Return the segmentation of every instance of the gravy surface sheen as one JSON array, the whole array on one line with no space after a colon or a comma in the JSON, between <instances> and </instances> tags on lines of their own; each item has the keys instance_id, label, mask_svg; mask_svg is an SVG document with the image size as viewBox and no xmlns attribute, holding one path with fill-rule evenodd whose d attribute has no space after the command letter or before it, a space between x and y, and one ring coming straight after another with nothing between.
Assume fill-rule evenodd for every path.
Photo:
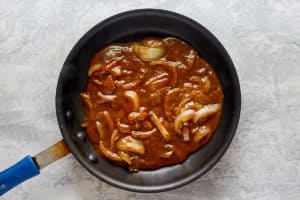
<instances>
[{"instance_id":1,"label":"gravy surface sheen","mask_svg":"<svg viewBox=\"0 0 300 200\"><path fill-rule=\"evenodd\" d=\"M122 166L129 167L130 171L136 171L140 169L154 169L182 162L191 154L209 141L217 126L221 115L223 100L223 94L221 85L214 71L204 59L200 57L194 48L178 39L169 37L164 39L151 37L135 42L110 44L98 52L91 61L89 71L89 79L85 92L80 94L85 107L86 115L81 125L86 128L89 139L100 154L105 158Z\"/></svg>"}]
</instances>

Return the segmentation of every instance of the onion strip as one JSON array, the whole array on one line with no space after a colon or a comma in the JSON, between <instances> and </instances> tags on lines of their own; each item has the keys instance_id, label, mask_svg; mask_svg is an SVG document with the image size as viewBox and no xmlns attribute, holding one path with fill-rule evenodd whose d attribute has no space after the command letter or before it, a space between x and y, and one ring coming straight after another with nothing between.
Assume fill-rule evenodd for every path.
<instances>
[{"instance_id":1,"label":"onion strip","mask_svg":"<svg viewBox=\"0 0 300 200\"><path fill-rule=\"evenodd\" d=\"M166 94L166 96L164 98L164 110L167 115L170 115L172 110L171 106L169 105L171 105L170 100L174 98L170 98L173 97L177 96L179 95L181 90L179 88L175 88L171 90Z\"/></svg>"},{"instance_id":2,"label":"onion strip","mask_svg":"<svg viewBox=\"0 0 300 200\"><path fill-rule=\"evenodd\" d=\"M176 118L174 122L174 130L175 130L177 134L182 134L180 129L182 128L182 123L183 123L189 120L194 118L195 112L196 111L192 110L188 109L190 110L186 110L180 113Z\"/></svg>"},{"instance_id":3,"label":"onion strip","mask_svg":"<svg viewBox=\"0 0 300 200\"><path fill-rule=\"evenodd\" d=\"M166 152L165 152L159 155L159 157L164 158L168 158L172 156L173 155L173 151L168 151Z\"/></svg>"},{"instance_id":4,"label":"onion strip","mask_svg":"<svg viewBox=\"0 0 300 200\"><path fill-rule=\"evenodd\" d=\"M88 76L90 76L95 72L101 70L103 67L103 65L99 63L98 63L96 64L95 64L89 68L88 72Z\"/></svg>"},{"instance_id":5,"label":"onion strip","mask_svg":"<svg viewBox=\"0 0 300 200\"><path fill-rule=\"evenodd\" d=\"M219 104L208 104L210 105L206 105L201 108L195 112L194 119L193 117L193 122L196 123L200 120L201 121L205 120L206 118L214 114L220 110L221 109L221 105Z\"/></svg>"},{"instance_id":6,"label":"onion strip","mask_svg":"<svg viewBox=\"0 0 300 200\"><path fill-rule=\"evenodd\" d=\"M122 88L127 89L125 90L131 89L137 86L141 83L141 79L136 79L138 80L134 80L124 84L120 85Z\"/></svg>"},{"instance_id":7,"label":"onion strip","mask_svg":"<svg viewBox=\"0 0 300 200\"><path fill-rule=\"evenodd\" d=\"M131 134L134 138L139 139L147 139L151 137L157 130L156 128L151 129L153 130L147 131L131 131Z\"/></svg>"},{"instance_id":8,"label":"onion strip","mask_svg":"<svg viewBox=\"0 0 300 200\"><path fill-rule=\"evenodd\" d=\"M130 90L127 91L126 90L124 96L130 101L132 102L133 107L133 111L137 110L139 107L139 98L138 94L134 91Z\"/></svg>"},{"instance_id":9,"label":"onion strip","mask_svg":"<svg viewBox=\"0 0 300 200\"><path fill-rule=\"evenodd\" d=\"M100 146L98 146L100 150L104 155L105 156L110 159L116 161L123 161L123 159L117 154L111 151L106 148L101 140L100 139L99 145Z\"/></svg>"},{"instance_id":10,"label":"onion strip","mask_svg":"<svg viewBox=\"0 0 300 200\"><path fill-rule=\"evenodd\" d=\"M134 153L145 154L145 149L143 143L139 140L136 139L131 136L127 136L122 138L116 142L116 146L119 150L132 152Z\"/></svg>"},{"instance_id":11,"label":"onion strip","mask_svg":"<svg viewBox=\"0 0 300 200\"><path fill-rule=\"evenodd\" d=\"M110 143L110 149L113 150L114 148L115 143L119 136L118 131L119 130L114 130L112 133Z\"/></svg>"},{"instance_id":12,"label":"onion strip","mask_svg":"<svg viewBox=\"0 0 300 200\"><path fill-rule=\"evenodd\" d=\"M190 141L190 139L189 130L186 128L184 128L183 131L183 141L186 142Z\"/></svg>"},{"instance_id":13,"label":"onion strip","mask_svg":"<svg viewBox=\"0 0 300 200\"><path fill-rule=\"evenodd\" d=\"M128 164L131 165L132 163L130 156L125 152L123 151L119 151L117 152L120 157Z\"/></svg>"},{"instance_id":14,"label":"onion strip","mask_svg":"<svg viewBox=\"0 0 300 200\"><path fill-rule=\"evenodd\" d=\"M205 136L209 134L210 130L208 127L204 126L203 126L201 127L200 127L198 131L196 133L194 137L194 142L198 142L204 138Z\"/></svg>"},{"instance_id":15,"label":"onion strip","mask_svg":"<svg viewBox=\"0 0 300 200\"><path fill-rule=\"evenodd\" d=\"M93 111L92 110L92 107L91 98L89 94L85 93L80 93L80 96L83 102L83 104L84 104L88 111L89 112Z\"/></svg>"},{"instance_id":16,"label":"onion strip","mask_svg":"<svg viewBox=\"0 0 300 200\"><path fill-rule=\"evenodd\" d=\"M148 115L148 113L146 112L132 112L128 114L128 120L131 121L136 121L134 120L140 121L144 120Z\"/></svg>"},{"instance_id":17,"label":"onion strip","mask_svg":"<svg viewBox=\"0 0 300 200\"><path fill-rule=\"evenodd\" d=\"M158 60L154 61L152 61L148 64L151 66L158 65L166 66L171 74L172 74L173 79L170 83L171 86L174 87L175 87L175 86L177 83L177 77L178 77L177 73L176 66L175 66L170 63L166 61Z\"/></svg>"},{"instance_id":18,"label":"onion strip","mask_svg":"<svg viewBox=\"0 0 300 200\"><path fill-rule=\"evenodd\" d=\"M95 125L96 124L97 131L101 139L103 139L103 138L105 134L103 125L100 121L96 121Z\"/></svg>"},{"instance_id":19,"label":"onion strip","mask_svg":"<svg viewBox=\"0 0 300 200\"><path fill-rule=\"evenodd\" d=\"M149 112L151 121L156 125L163 137L166 141L169 141L171 136L170 134L162 123L157 116L153 111L151 111Z\"/></svg>"},{"instance_id":20,"label":"onion strip","mask_svg":"<svg viewBox=\"0 0 300 200\"><path fill-rule=\"evenodd\" d=\"M106 121L111 132L114 130L114 125L112 120L108 111L103 111L103 115L105 119L105 121Z\"/></svg>"},{"instance_id":21,"label":"onion strip","mask_svg":"<svg viewBox=\"0 0 300 200\"><path fill-rule=\"evenodd\" d=\"M102 104L100 103L102 103L114 101L116 99L116 95L105 95L100 91L98 91L97 96L101 99L97 101L99 102L98 103Z\"/></svg>"},{"instance_id":22,"label":"onion strip","mask_svg":"<svg viewBox=\"0 0 300 200\"><path fill-rule=\"evenodd\" d=\"M156 76L152 77L144 83L146 84L144 85L148 85L157 80L162 79L160 78L164 78L169 75L167 74L169 73L161 73Z\"/></svg>"},{"instance_id":23,"label":"onion strip","mask_svg":"<svg viewBox=\"0 0 300 200\"><path fill-rule=\"evenodd\" d=\"M119 124L118 125L119 131L122 133L129 133L130 131L130 126L126 124L121 123Z\"/></svg>"}]
</instances>

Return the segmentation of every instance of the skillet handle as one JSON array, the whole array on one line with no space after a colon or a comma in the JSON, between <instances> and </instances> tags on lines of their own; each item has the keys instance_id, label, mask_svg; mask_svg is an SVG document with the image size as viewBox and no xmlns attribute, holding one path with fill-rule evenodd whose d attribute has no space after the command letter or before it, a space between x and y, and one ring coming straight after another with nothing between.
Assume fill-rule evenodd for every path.
<instances>
[{"instance_id":1,"label":"skillet handle","mask_svg":"<svg viewBox=\"0 0 300 200\"><path fill-rule=\"evenodd\" d=\"M1 196L8 191L19 184L30 178L35 176L39 174L40 172L38 167L34 161L31 156L27 156L21 160L14 165L5 170L1 172L0 173L0 196Z\"/></svg>"},{"instance_id":2,"label":"skillet handle","mask_svg":"<svg viewBox=\"0 0 300 200\"><path fill-rule=\"evenodd\" d=\"M63 139L33 157L27 156L14 165L5 170L0 173L0 196L1 196L8 191L19 184L30 178L35 176L39 174L41 169L45 167L59 159L69 154L69 151Z\"/></svg>"}]
</instances>

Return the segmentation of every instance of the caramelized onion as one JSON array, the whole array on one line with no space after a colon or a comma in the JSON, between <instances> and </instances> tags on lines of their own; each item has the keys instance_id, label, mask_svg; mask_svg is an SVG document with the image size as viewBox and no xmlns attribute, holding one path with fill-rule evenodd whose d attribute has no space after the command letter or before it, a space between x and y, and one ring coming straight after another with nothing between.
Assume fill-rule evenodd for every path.
<instances>
[{"instance_id":1,"label":"caramelized onion","mask_svg":"<svg viewBox=\"0 0 300 200\"><path fill-rule=\"evenodd\" d=\"M194 137L194 142L198 142L202 139L207 135L209 134L210 130L208 127L204 126L203 126L199 128Z\"/></svg>"},{"instance_id":2,"label":"caramelized onion","mask_svg":"<svg viewBox=\"0 0 300 200\"><path fill-rule=\"evenodd\" d=\"M189 120L194 118L195 112L194 110L186 110L182 112L176 117L176 118L174 122L174 130L177 132L175 133L181 134L182 123L183 123Z\"/></svg>"},{"instance_id":3,"label":"caramelized onion","mask_svg":"<svg viewBox=\"0 0 300 200\"><path fill-rule=\"evenodd\" d=\"M151 111L149 112L151 121L156 125L163 137L166 141L169 141L171 136L170 134L162 123L157 116L153 111Z\"/></svg>"},{"instance_id":4,"label":"caramelized onion","mask_svg":"<svg viewBox=\"0 0 300 200\"><path fill-rule=\"evenodd\" d=\"M190 101L190 98L186 98L184 99L179 103L177 108L176 111L176 115L179 115L182 109L185 105L187 103Z\"/></svg>"},{"instance_id":5,"label":"caramelized onion","mask_svg":"<svg viewBox=\"0 0 300 200\"><path fill-rule=\"evenodd\" d=\"M189 130L186 128L184 128L183 131L182 136L183 134L183 141L188 142L190 139Z\"/></svg>"},{"instance_id":6,"label":"caramelized onion","mask_svg":"<svg viewBox=\"0 0 300 200\"><path fill-rule=\"evenodd\" d=\"M102 103L114 101L116 99L116 95L105 95L100 91L98 91L97 95L99 98L98 103L100 104Z\"/></svg>"},{"instance_id":7,"label":"caramelized onion","mask_svg":"<svg viewBox=\"0 0 300 200\"><path fill-rule=\"evenodd\" d=\"M139 98L138 94L134 91L130 90L127 91L126 90L124 96L130 101L132 102L133 108L134 111L138 109L139 107Z\"/></svg>"},{"instance_id":8,"label":"caramelized onion","mask_svg":"<svg viewBox=\"0 0 300 200\"><path fill-rule=\"evenodd\" d=\"M153 92L154 91L157 90L167 85L169 81L169 79L167 78L161 78L163 79L156 80L150 83L149 86Z\"/></svg>"},{"instance_id":9,"label":"caramelized onion","mask_svg":"<svg viewBox=\"0 0 300 200\"><path fill-rule=\"evenodd\" d=\"M112 151L114 148L115 143L119 136L118 131L119 130L114 130L111 136L110 144L111 142L110 146L111 145L110 147Z\"/></svg>"},{"instance_id":10,"label":"caramelized onion","mask_svg":"<svg viewBox=\"0 0 300 200\"><path fill-rule=\"evenodd\" d=\"M118 126L120 132L123 133L129 133L130 131L130 126L126 124L120 123Z\"/></svg>"},{"instance_id":11,"label":"caramelized onion","mask_svg":"<svg viewBox=\"0 0 300 200\"><path fill-rule=\"evenodd\" d=\"M159 157L164 158L168 158L172 156L173 155L173 151L168 151L166 152L165 152L159 155Z\"/></svg>"},{"instance_id":12,"label":"caramelized onion","mask_svg":"<svg viewBox=\"0 0 300 200\"><path fill-rule=\"evenodd\" d=\"M131 131L131 134L134 138L139 139L147 139L151 137L157 130L156 128L151 129L153 130L147 131Z\"/></svg>"},{"instance_id":13,"label":"caramelized onion","mask_svg":"<svg viewBox=\"0 0 300 200\"><path fill-rule=\"evenodd\" d=\"M171 90L166 94L166 96L164 98L164 110L166 114L166 115L170 116L172 112L172 111L175 107L176 106L173 102L173 104L171 103L172 99L173 101L177 99L179 95L181 90L179 88L175 88Z\"/></svg>"},{"instance_id":14,"label":"caramelized onion","mask_svg":"<svg viewBox=\"0 0 300 200\"><path fill-rule=\"evenodd\" d=\"M170 85L173 87L175 87L177 83L177 75L178 77L176 67L177 66L173 65L167 61L159 60L155 60L157 61L153 61L149 63L150 67L152 64L153 66L156 65L160 65L165 66L167 67L169 72L170 72L173 78L170 82Z\"/></svg>"},{"instance_id":15,"label":"caramelized onion","mask_svg":"<svg viewBox=\"0 0 300 200\"><path fill-rule=\"evenodd\" d=\"M111 73L115 76L121 76L122 75L122 71L120 67L121 66L116 66L111 69L110 70Z\"/></svg>"},{"instance_id":16,"label":"caramelized onion","mask_svg":"<svg viewBox=\"0 0 300 200\"><path fill-rule=\"evenodd\" d=\"M137 86L141 83L141 79L136 79L138 80L134 80L127 83L125 83L121 85L120 86L125 89L131 89Z\"/></svg>"},{"instance_id":17,"label":"caramelized onion","mask_svg":"<svg viewBox=\"0 0 300 200\"><path fill-rule=\"evenodd\" d=\"M116 142L116 146L119 150L132 152L135 153L143 154L145 153L145 149L143 143L139 140L136 139L131 136L127 136L122 138Z\"/></svg>"},{"instance_id":18,"label":"caramelized onion","mask_svg":"<svg viewBox=\"0 0 300 200\"><path fill-rule=\"evenodd\" d=\"M117 152L120 158L121 157L127 164L131 165L132 163L130 156L125 152L123 151L119 151Z\"/></svg>"},{"instance_id":19,"label":"caramelized onion","mask_svg":"<svg viewBox=\"0 0 300 200\"><path fill-rule=\"evenodd\" d=\"M89 94L85 93L80 93L80 96L82 101L84 105L88 111L89 112L91 112L92 108L91 98Z\"/></svg>"},{"instance_id":20,"label":"caramelized onion","mask_svg":"<svg viewBox=\"0 0 300 200\"><path fill-rule=\"evenodd\" d=\"M130 114L129 112L128 119L130 121L135 121L133 120L141 121L145 119L148 115L148 113L146 112L131 112Z\"/></svg>"},{"instance_id":21,"label":"caramelized onion","mask_svg":"<svg viewBox=\"0 0 300 200\"><path fill-rule=\"evenodd\" d=\"M201 87L202 91L205 93L209 92L209 91L211 88L211 83L208 77L206 76L205 76L201 78L197 76L192 76L189 80L193 82L194 82L198 83Z\"/></svg>"},{"instance_id":22,"label":"caramelized onion","mask_svg":"<svg viewBox=\"0 0 300 200\"><path fill-rule=\"evenodd\" d=\"M148 85L157 80L164 78L168 76L168 73L162 72L164 73L161 73L157 75L152 77L148 80L146 81L145 85Z\"/></svg>"},{"instance_id":23,"label":"caramelized onion","mask_svg":"<svg viewBox=\"0 0 300 200\"><path fill-rule=\"evenodd\" d=\"M114 130L114 124L112 120L108 111L103 111L103 115L107 124L108 124L108 126L111 132Z\"/></svg>"},{"instance_id":24,"label":"caramelized onion","mask_svg":"<svg viewBox=\"0 0 300 200\"><path fill-rule=\"evenodd\" d=\"M101 139L103 139L103 138L105 134L103 125L100 121L96 121L95 125L96 124L97 131Z\"/></svg>"},{"instance_id":25,"label":"caramelized onion","mask_svg":"<svg viewBox=\"0 0 300 200\"><path fill-rule=\"evenodd\" d=\"M206 118L214 114L220 110L221 109L221 105L219 104L208 104L210 105L206 105L201 108L195 112L194 119L193 117L193 122L196 123L200 120L201 121L205 120Z\"/></svg>"},{"instance_id":26,"label":"caramelized onion","mask_svg":"<svg viewBox=\"0 0 300 200\"><path fill-rule=\"evenodd\" d=\"M89 68L88 72L88 76L90 76L96 71L103 69L103 65L98 63L96 64L95 64Z\"/></svg>"},{"instance_id":27,"label":"caramelized onion","mask_svg":"<svg viewBox=\"0 0 300 200\"><path fill-rule=\"evenodd\" d=\"M188 55L186 57L186 63L190 69L191 68L192 68L194 64L196 57L196 52L194 50L190 50Z\"/></svg>"},{"instance_id":28,"label":"caramelized onion","mask_svg":"<svg viewBox=\"0 0 300 200\"><path fill-rule=\"evenodd\" d=\"M104 155L105 156L110 159L114 161L123 161L123 159L117 154L107 149L104 145L102 141L100 141L99 144L99 146L98 146L100 150Z\"/></svg>"},{"instance_id":29,"label":"caramelized onion","mask_svg":"<svg viewBox=\"0 0 300 200\"><path fill-rule=\"evenodd\" d=\"M139 43L134 43L133 46L134 53L142 60L145 61L151 61L156 60L160 58L164 55L165 50L162 46L152 47L143 45Z\"/></svg>"},{"instance_id":30,"label":"caramelized onion","mask_svg":"<svg viewBox=\"0 0 300 200\"><path fill-rule=\"evenodd\" d=\"M107 65L104 65L99 63L95 64L89 68L88 72L88 76L90 76L95 72L101 70L107 70L114 66L115 66L115 64L120 60L118 59L119 60L114 60L114 61Z\"/></svg>"}]
</instances>

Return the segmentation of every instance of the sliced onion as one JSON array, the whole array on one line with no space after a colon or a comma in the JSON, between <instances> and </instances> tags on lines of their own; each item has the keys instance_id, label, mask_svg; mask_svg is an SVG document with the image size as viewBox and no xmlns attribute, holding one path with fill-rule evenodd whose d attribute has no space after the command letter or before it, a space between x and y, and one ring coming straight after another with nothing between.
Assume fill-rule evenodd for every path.
<instances>
[{"instance_id":1,"label":"sliced onion","mask_svg":"<svg viewBox=\"0 0 300 200\"><path fill-rule=\"evenodd\" d=\"M188 55L186 57L186 63L190 69L191 68L192 68L194 64L196 57L196 52L194 50L190 50Z\"/></svg>"},{"instance_id":2,"label":"sliced onion","mask_svg":"<svg viewBox=\"0 0 300 200\"><path fill-rule=\"evenodd\" d=\"M105 134L104 128L102 123L100 121L96 121L95 125L96 124L97 131L101 139L103 139Z\"/></svg>"},{"instance_id":3,"label":"sliced onion","mask_svg":"<svg viewBox=\"0 0 300 200\"><path fill-rule=\"evenodd\" d=\"M132 112L128 114L128 120L131 121L136 121L134 120L140 121L144 120L148 115L148 113L146 112Z\"/></svg>"},{"instance_id":4,"label":"sliced onion","mask_svg":"<svg viewBox=\"0 0 300 200\"><path fill-rule=\"evenodd\" d=\"M149 112L149 113L151 121L156 125L163 137L166 141L169 141L171 136L171 135L167 130L166 128L159 119L157 115L152 111Z\"/></svg>"},{"instance_id":5,"label":"sliced onion","mask_svg":"<svg viewBox=\"0 0 300 200\"><path fill-rule=\"evenodd\" d=\"M130 156L125 152L123 151L119 151L117 152L120 157L128 164L131 165L132 163Z\"/></svg>"},{"instance_id":6,"label":"sliced onion","mask_svg":"<svg viewBox=\"0 0 300 200\"><path fill-rule=\"evenodd\" d=\"M91 98L89 94L85 93L80 93L80 96L82 101L86 108L88 112L91 112L92 108Z\"/></svg>"},{"instance_id":7,"label":"sliced onion","mask_svg":"<svg viewBox=\"0 0 300 200\"><path fill-rule=\"evenodd\" d=\"M130 126L126 124L120 123L118 126L120 132L123 133L129 133L130 131Z\"/></svg>"},{"instance_id":8,"label":"sliced onion","mask_svg":"<svg viewBox=\"0 0 300 200\"><path fill-rule=\"evenodd\" d=\"M95 72L100 70L103 69L103 65L98 63L96 64L95 64L89 68L88 72L88 76L90 76Z\"/></svg>"},{"instance_id":9,"label":"sliced onion","mask_svg":"<svg viewBox=\"0 0 300 200\"><path fill-rule=\"evenodd\" d=\"M119 136L118 130L114 130L112 133L110 142L111 142L110 146L111 145L110 147L112 151L114 148L115 143Z\"/></svg>"},{"instance_id":10,"label":"sliced onion","mask_svg":"<svg viewBox=\"0 0 300 200\"><path fill-rule=\"evenodd\" d=\"M113 75L116 76L121 76L122 75L122 71L120 67L121 66L116 66L114 67L110 70Z\"/></svg>"},{"instance_id":11,"label":"sliced onion","mask_svg":"<svg viewBox=\"0 0 300 200\"><path fill-rule=\"evenodd\" d=\"M107 123L110 130L112 133L114 130L114 124L108 111L103 111L103 115L105 119L106 123Z\"/></svg>"},{"instance_id":12,"label":"sliced onion","mask_svg":"<svg viewBox=\"0 0 300 200\"><path fill-rule=\"evenodd\" d=\"M205 120L206 118L214 114L220 110L221 109L221 105L219 104L208 104L210 105L206 105L201 108L195 112L194 119L193 117L193 122L196 123L200 120L201 121Z\"/></svg>"},{"instance_id":13,"label":"sliced onion","mask_svg":"<svg viewBox=\"0 0 300 200\"><path fill-rule=\"evenodd\" d=\"M151 137L157 130L156 128L151 129L153 130L147 131L131 131L131 134L134 138L139 139L147 139Z\"/></svg>"},{"instance_id":14,"label":"sliced onion","mask_svg":"<svg viewBox=\"0 0 300 200\"><path fill-rule=\"evenodd\" d=\"M142 60L145 61L151 61L156 60L160 58L164 55L165 51L166 50L162 47L149 47L142 45L138 43L134 43L133 46L134 53Z\"/></svg>"},{"instance_id":15,"label":"sliced onion","mask_svg":"<svg viewBox=\"0 0 300 200\"><path fill-rule=\"evenodd\" d=\"M189 80L193 82L198 83L201 87L202 91L205 93L209 92L209 91L211 88L211 82L207 76L205 76L201 78L197 76L192 76Z\"/></svg>"},{"instance_id":16,"label":"sliced onion","mask_svg":"<svg viewBox=\"0 0 300 200\"><path fill-rule=\"evenodd\" d=\"M167 116L171 115L172 111L175 107L174 102L172 105L171 101L177 99L178 99L179 95L181 91L179 88L175 88L169 91L168 92L164 98L164 110Z\"/></svg>"},{"instance_id":17,"label":"sliced onion","mask_svg":"<svg viewBox=\"0 0 300 200\"><path fill-rule=\"evenodd\" d=\"M189 130L186 128L184 128L183 131L183 140L184 142L188 142L190 139Z\"/></svg>"},{"instance_id":18,"label":"sliced onion","mask_svg":"<svg viewBox=\"0 0 300 200\"><path fill-rule=\"evenodd\" d=\"M127 91L126 90L124 96L130 101L132 102L133 107L133 111L136 111L139 107L139 98L138 94L134 91L130 90Z\"/></svg>"},{"instance_id":19,"label":"sliced onion","mask_svg":"<svg viewBox=\"0 0 300 200\"><path fill-rule=\"evenodd\" d=\"M168 151L166 152L165 152L159 155L159 157L164 158L168 158L172 156L173 155L173 151Z\"/></svg>"},{"instance_id":20,"label":"sliced onion","mask_svg":"<svg viewBox=\"0 0 300 200\"><path fill-rule=\"evenodd\" d=\"M104 145L102 141L100 141L99 146L98 146L100 150L104 155L105 156L111 160L118 161L123 161L123 159L117 154L107 149Z\"/></svg>"},{"instance_id":21,"label":"sliced onion","mask_svg":"<svg viewBox=\"0 0 300 200\"><path fill-rule=\"evenodd\" d=\"M176 66L167 61L159 60L155 60L157 61L153 61L148 64L153 66L156 65L161 65L167 67L168 71L172 74L170 75L174 78L170 81L170 85L173 87L175 87L177 83L177 77L178 77L177 73Z\"/></svg>"},{"instance_id":22,"label":"sliced onion","mask_svg":"<svg viewBox=\"0 0 300 200\"><path fill-rule=\"evenodd\" d=\"M141 80L139 79L135 80L134 80L127 83L121 85L121 87L127 90L127 89L131 89L137 86L141 83Z\"/></svg>"},{"instance_id":23,"label":"sliced onion","mask_svg":"<svg viewBox=\"0 0 300 200\"><path fill-rule=\"evenodd\" d=\"M149 88L153 91L155 91L162 88L168 84L169 80L168 78L161 78L163 79L156 80L152 82L149 84Z\"/></svg>"},{"instance_id":24,"label":"sliced onion","mask_svg":"<svg viewBox=\"0 0 300 200\"><path fill-rule=\"evenodd\" d=\"M119 150L132 152L135 153L143 154L145 153L145 149L143 143L139 140L136 139L131 136L127 136L117 141L116 146Z\"/></svg>"},{"instance_id":25,"label":"sliced onion","mask_svg":"<svg viewBox=\"0 0 300 200\"><path fill-rule=\"evenodd\" d=\"M148 85L157 80L164 78L168 76L168 73L164 72L162 73L161 73L155 76L150 78L150 79L145 82L145 85Z\"/></svg>"},{"instance_id":26,"label":"sliced onion","mask_svg":"<svg viewBox=\"0 0 300 200\"><path fill-rule=\"evenodd\" d=\"M205 126L201 126L196 133L194 137L194 142L198 142L203 139L203 138L209 134L210 130L211 129Z\"/></svg>"},{"instance_id":27,"label":"sliced onion","mask_svg":"<svg viewBox=\"0 0 300 200\"><path fill-rule=\"evenodd\" d=\"M194 110L186 110L182 112L176 117L176 118L174 122L174 129L178 134L182 134L180 129L182 128L182 123L183 123L189 120L194 118L195 112Z\"/></svg>"},{"instance_id":28,"label":"sliced onion","mask_svg":"<svg viewBox=\"0 0 300 200\"><path fill-rule=\"evenodd\" d=\"M184 99L179 103L177 108L176 111L176 115L179 115L184 106L191 100L190 98L186 98Z\"/></svg>"},{"instance_id":29,"label":"sliced onion","mask_svg":"<svg viewBox=\"0 0 300 200\"><path fill-rule=\"evenodd\" d=\"M182 156L180 150L175 147L174 145L170 144L165 144L164 147L166 149L172 151L178 156L180 156L178 157Z\"/></svg>"},{"instance_id":30,"label":"sliced onion","mask_svg":"<svg viewBox=\"0 0 300 200\"><path fill-rule=\"evenodd\" d=\"M100 91L98 91L97 95L99 98L98 104L99 103L101 104L102 103L114 101L116 99L116 95L105 95Z\"/></svg>"}]
</instances>

